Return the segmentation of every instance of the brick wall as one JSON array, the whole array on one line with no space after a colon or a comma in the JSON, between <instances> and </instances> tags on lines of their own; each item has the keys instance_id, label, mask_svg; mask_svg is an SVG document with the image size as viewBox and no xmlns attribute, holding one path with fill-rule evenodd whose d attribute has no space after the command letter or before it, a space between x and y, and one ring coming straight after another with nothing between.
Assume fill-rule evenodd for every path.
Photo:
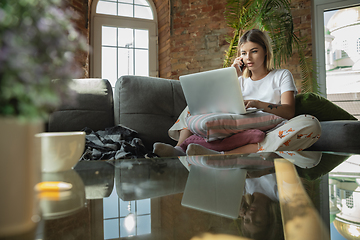
<instances>
[{"instance_id":1,"label":"brick wall","mask_svg":"<svg viewBox=\"0 0 360 240\"><path fill-rule=\"evenodd\" d=\"M156 7L157 12L158 26L158 50L159 72L159 76L163 78L170 78L171 76L170 44L170 35L171 17L170 0L153 0Z\"/></svg>"},{"instance_id":2,"label":"brick wall","mask_svg":"<svg viewBox=\"0 0 360 240\"><path fill-rule=\"evenodd\" d=\"M177 79L179 75L218 68L222 66L224 52L227 47L225 39L225 35L230 33L231 29L227 28L223 13L225 8L226 0L217 1L211 0L203 1L191 0L172 0L168 1L160 0L154 0L158 16L159 52L159 77Z\"/></svg>"},{"instance_id":3,"label":"brick wall","mask_svg":"<svg viewBox=\"0 0 360 240\"><path fill-rule=\"evenodd\" d=\"M212 1L214 0L172 0L172 5L170 35L170 48L171 78L178 79L179 75L212 69L221 67L224 57L224 52L228 46L225 40L225 34L231 34L231 30L227 27L223 12L226 6L226 0ZM307 56L312 56L311 31L311 0L291 0L291 7L294 20L295 31L299 37L307 37L307 48L305 51ZM301 85L301 70L299 66L297 51L295 49L294 55L287 63L282 65L283 68L287 68L293 73L297 87L300 89Z\"/></svg>"},{"instance_id":4,"label":"brick wall","mask_svg":"<svg viewBox=\"0 0 360 240\"><path fill-rule=\"evenodd\" d=\"M179 75L208 70L222 67L224 57L224 53L228 46L224 36L231 33L231 29L227 27L225 19L223 14L226 6L226 0L153 0L157 11L159 41L158 45L159 77L166 78L178 79ZM308 43L306 51L307 56L312 56L311 49L311 0L291 0L292 13L294 18L294 26L299 37L308 37ZM91 23L89 19L92 0L66 0L75 11L79 13L80 17L75 23L80 32L89 39L89 27ZM293 73L298 89L301 85L301 79L297 51L286 65L281 66L290 70ZM89 53L78 53L77 58L84 68L84 77L89 77Z\"/></svg>"},{"instance_id":5,"label":"brick wall","mask_svg":"<svg viewBox=\"0 0 360 240\"><path fill-rule=\"evenodd\" d=\"M92 0L65 0L65 1L70 7L73 10L77 13L77 17L76 15L74 21L75 26L79 33L86 37L88 44L89 42L90 30L89 26L90 10L89 6L90 6ZM87 52L80 51L76 53L75 57L77 61L81 64L83 71L83 77L88 79L89 75L89 58L91 53Z\"/></svg>"},{"instance_id":6,"label":"brick wall","mask_svg":"<svg viewBox=\"0 0 360 240\"><path fill-rule=\"evenodd\" d=\"M170 33L170 47L171 79L178 79L179 75L214 69L222 67L224 57L224 53L228 46L224 36L231 33L231 29L227 27L223 12L224 12L226 4L226 0L172 0L171 22Z\"/></svg>"},{"instance_id":7,"label":"brick wall","mask_svg":"<svg viewBox=\"0 0 360 240\"><path fill-rule=\"evenodd\" d=\"M291 0L291 6L295 31L298 37L302 38L306 38L307 46L305 50L305 55L312 58L312 40L311 17L311 0ZM297 50L294 49L293 57L289 60L287 64L283 64L282 67L283 68L289 69L292 73L294 77L296 85L299 91L301 87L301 70L299 65L298 56Z\"/></svg>"}]
</instances>

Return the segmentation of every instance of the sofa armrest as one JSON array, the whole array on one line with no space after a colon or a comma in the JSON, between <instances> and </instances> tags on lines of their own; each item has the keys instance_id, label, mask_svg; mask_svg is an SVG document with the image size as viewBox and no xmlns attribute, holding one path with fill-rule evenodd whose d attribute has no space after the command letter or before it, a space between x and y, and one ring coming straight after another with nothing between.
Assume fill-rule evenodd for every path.
<instances>
[{"instance_id":1,"label":"sofa armrest","mask_svg":"<svg viewBox=\"0 0 360 240\"><path fill-rule=\"evenodd\" d=\"M313 145L305 150L314 151L327 151L349 153L360 153L360 121L352 120L339 120L335 121L324 121L320 122L322 130L321 138Z\"/></svg>"},{"instance_id":2,"label":"sofa armrest","mask_svg":"<svg viewBox=\"0 0 360 240\"><path fill-rule=\"evenodd\" d=\"M48 131L53 132L74 131L78 131L86 127L87 127L95 131L99 130L103 130L106 128L114 126L114 117L113 94L111 85L109 81L105 79L75 79L70 83L70 88L76 92L75 102L70 104L63 104L49 116Z\"/></svg>"},{"instance_id":3,"label":"sofa armrest","mask_svg":"<svg viewBox=\"0 0 360 240\"><path fill-rule=\"evenodd\" d=\"M168 136L168 130L175 122L180 114L186 106L185 98L179 81L152 77L130 76L122 76L117 80L114 91L115 124L121 124L138 132L145 146L148 150L152 150L154 142L159 142L168 143L173 145L177 143Z\"/></svg>"}]
</instances>

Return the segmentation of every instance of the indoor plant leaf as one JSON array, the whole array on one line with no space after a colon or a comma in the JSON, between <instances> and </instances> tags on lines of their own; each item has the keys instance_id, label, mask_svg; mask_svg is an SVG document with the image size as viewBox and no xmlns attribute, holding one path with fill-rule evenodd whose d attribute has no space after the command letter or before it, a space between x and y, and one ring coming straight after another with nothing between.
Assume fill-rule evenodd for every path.
<instances>
[{"instance_id":1,"label":"indoor plant leaf","mask_svg":"<svg viewBox=\"0 0 360 240\"><path fill-rule=\"evenodd\" d=\"M256 28L267 32L272 40L272 44L274 56L274 66L277 67L286 62L293 56L294 48L299 52L299 64L301 69L302 85L302 92L312 91L317 92L320 90L317 83L316 68L312 62L311 58L304 53L306 39L299 39L294 32L294 27L289 0L228 0L225 15L228 26L234 28L233 35L226 38L229 44L229 48L225 52L225 57L223 67L227 67L231 65L233 59L237 52L236 48L240 37L245 31Z\"/></svg>"},{"instance_id":2,"label":"indoor plant leaf","mask_svg":"<svg viewBox=\"0 0 360 240\"><path fill-rule=\"evenodd\" d=\"M67 86L71 79L79 77L81 73L81 68L74 59L74 54L79 51L86 50L87 46L85 38L79 35L75 29L73 23L75 13L62 7L63 0L21 0L17 1L3 0L0 4L0 116L12 116L24 118L45 118L49 112L59 104L61 96L66 96ZM56 86L52 83L53 79L62 79L61 83Z\"/></svg>"}]
</instances>

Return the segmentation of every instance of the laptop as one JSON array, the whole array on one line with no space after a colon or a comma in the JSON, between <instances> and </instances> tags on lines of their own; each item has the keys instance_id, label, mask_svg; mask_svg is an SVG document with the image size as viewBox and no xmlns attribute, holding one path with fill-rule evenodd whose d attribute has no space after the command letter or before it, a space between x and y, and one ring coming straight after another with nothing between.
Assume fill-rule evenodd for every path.
<instances>
[{"instance_id":1,"label":"laptop","mask_svg":"<svg viewBox=\"0 0 360 240\"><path fill-rule=\"evenodd\" d=\"M247 170L238 168L230 169L214 169L193 165L191 165L181 204L186 207L205 212L233 219L238 218L241 205L242 198L244 191Z\"/></svg>"},{"instance_id":2,"label":"laptop","mask_svg":"<svg viewBox=\"0 0 360 240\"><path fill-rule=\"evenodd\" d=\"M236 70L233 66L232 67L224 68L197 73L185 75L179 77L181 84L191 115L200 115L210 113L221 113L242 114L246 114L261 110L263 109L246 109L245 107L242 93Z\"/></svg>"}]
</instances>

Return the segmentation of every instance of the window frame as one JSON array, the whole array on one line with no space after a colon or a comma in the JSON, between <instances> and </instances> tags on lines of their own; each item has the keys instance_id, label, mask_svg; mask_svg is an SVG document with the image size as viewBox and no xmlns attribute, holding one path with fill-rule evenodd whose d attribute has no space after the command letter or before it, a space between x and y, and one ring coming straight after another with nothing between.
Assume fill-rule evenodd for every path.
<instances>
[{"instance_id":1,"label":"window frame","mask_svg":"<svg viewBox=\"0 0 360 240\"><path fill-rule=\"evenodd\" d=\"M324 19L323 12L327 11L332 10L351 7L359 5L359 0L312 0L312 32L313 60L317 67L319 89L322 96L326 97L326 69L325 52Z\"/></svg>"},{"instance_id":2,"label":"window frame","mask_svg":"<svg viewBox=\"0 0 360 240\"><path fill-rule=\"evenodd\" d=\"M158 39L157 18L156 9L154 4L151 0L147 0L152 10L154 19L153 20L121 16L111 15L96 13L96 8L99 0L94 0L91 11L92 15L91 19L92 21L91 28L90 43L92 50L90 53L90 77L95 78L102 78L101 66L102 46L102 26L105 26L121 28L145 29L149 31L149 76L154 77L158 77L159 73L158 58Z\"/></svg>"}]
</instances>

